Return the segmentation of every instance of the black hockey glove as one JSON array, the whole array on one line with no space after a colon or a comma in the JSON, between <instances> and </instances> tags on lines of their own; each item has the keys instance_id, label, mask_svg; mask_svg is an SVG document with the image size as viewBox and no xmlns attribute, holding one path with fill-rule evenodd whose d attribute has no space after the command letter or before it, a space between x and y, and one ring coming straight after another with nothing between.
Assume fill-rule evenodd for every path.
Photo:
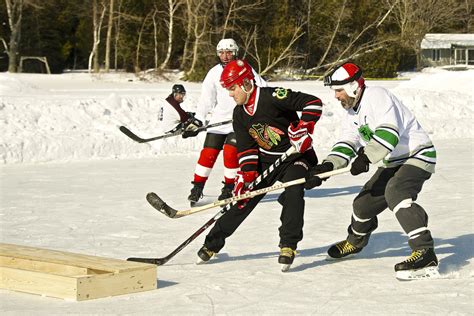
<instances>
[{"instance_id":1,"label":"black hockey glove","mask_svg":"<svg viewBox=\"0 0 474 316\"><path fill-rule=\"evenodd\" d=\"M187 116L188 114L188 119L193 118L194 118L196 113L194 112L186 112Z\"/></svg>"},{"instance_id":2,"label":"black hockey glove","mask_svg":"<svg viewBox=\"0 0 474 316\"><path fill-rule=\"evenodd\" d=\"M326 172L331 171L335 168L331 162L326 162L317 165L310 169L306 176L305 189L307 189L308 190L321 185L324 180L325 182L328 178L321 179L321 178L316 175L322 173Z\"/></svg>"},{"instance_id":3,"label":"black hockey glove","mask_svg":"<svg viewBox=\"0 0 474 316\"><path fill-rule=\"evenodd\" d=\"M184 125L182 124L184 123L180 123L177 125L172 129L164 133L166 133L166 134L170 133L174 133L178 132L182 130Z\"/></svg>"},{"instance_id":4,"label":"black hockey glove","mask_svg":"<svg viewBox=\"0 0 474 316\"><path fill-rule=\"evenodd\" d=\"M199 120L193 117L191 117L184 125L184 131L182 135L182 138L185 138L197 136L199 132L198 128L202 127L203 125L203 123Z\"/></svg>"},{"instance_id":5,"label":"black hockey glove","mask_svg":"<svg viewBox=\"0 0 474 316\"><path fill-rule=\"evenodd\" d=\"M364 147L362 147L358 150L356 159L353 162L350 171L353 176L358 175L362 173L367 172L369 171L369 167L370 161L364 152Z\"/></svg>"}]
</instances>

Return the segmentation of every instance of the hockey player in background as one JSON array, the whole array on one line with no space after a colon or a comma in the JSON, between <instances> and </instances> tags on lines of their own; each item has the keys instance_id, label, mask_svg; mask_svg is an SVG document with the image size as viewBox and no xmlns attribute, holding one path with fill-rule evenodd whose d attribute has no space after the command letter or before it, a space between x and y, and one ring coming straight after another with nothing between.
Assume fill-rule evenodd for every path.
<instances>
[{"instance_id":1,"label":"hockey player in background","mask_svg":"<svg viewBox=\"0 0 474 316\"><path fill-rule=\"evenodd\" d=\"M193 122L194 113L190 112L186 112L181 106L181 103L183 103L186 93L184 86L180 84L176 84L172 86L172 91L170 95L165 99L168 103L163 108L163 114L162 118L163 126L163 130L167 133L174 133L180 131L184 131L187 126Z\"/></svg>"},{"instance_id":2,"label":"hockey player in background","mask_svg":"<svg viewBox=\"0 0 474 316\"><path fill-rule=\"evenodd\" d=\"M379 87L366 86L360 67L352 63L344 63L332 71L324 80L324 84L335 91L335 96L347 112L343 122L341 140L335 144L328 156L321 164L314 167L307 178L306 189L322 185L322 180L313 174L329 171L347 166L354 157L350 171L353 176L369 171L369 166L383 160L383 166L379 167L375 173L364 186L353 202L353 212L347 238L328 249L328 259L342 259L360 252L368 243L370 235L378 226L377 216L388 207L394 214L408 237L408 243L412 251L411 257L395 265L397 278L408 279L438 275L438 261L434 251L433 237L427 227L428 216L423 208L415 202L424 183L435 172L436 152L430 139L411 112L403 105L401 101L386 89Z\"/></svg>"},{"instance_id":3,"label":"hockey player in background","mask_svg":"<svg viewBox=\"0 0 474 316\"><path fill-rule=\"evenodd\" d=\"M233 114L233 126L236 137L240 170L236 178L234 195L239 195L248 191L248 186L253 181L293 145L299 153L290 156L277 168L265 178L254 189L270 186L277 181L285 182L305 177L310 167L317 163L317 158L312 146L311 134L322 112L322 104L320 99L314 96L281 88L260 87L255 84L252 69L246 61L235 60L227 64L221 75L221 85L226 88L236 104ZM283 265L282 270L286 271L293 262L298 242L303 239L304 185L296 185L284 189L284 198L278 199L282 205L279 247L280 251L278 262ZM257 205L264 195L259 195L247 201L240 201L234 205L217 221L205 240L204 246L198 251L199 263L206 262L224 246L226 238L231 235ZM301 120L298 116L297 110L302 112Z\"/></svg>"},{"instance_id":4,"label":"hockey player in background","mask_svg":"<svg viewBox=\"0 0 474 316\"><path fill-rule=\"evenodd\" d=\"M203 189L221 150L223 150L224 174L223 188L218 199L221 200L231 197L234 184L234 179L238 169L237 153L235 141L235 135L232 128L232 124L228 124L208 129L204 143L195 169L194 178L192 182L193 187L188 198L192 205L203 197ZM226 64L237 58L239 48L233 39L227 38L219 41L216 48L218 57L220 62L209 70L202 84L202 90L197 109L196 118L200 121L205 122L210 111L212 113L208 123L211 124L231 119L235 103L224 88L219 83L221 73ZM262 86L266 86L266 82L253 71L257 85ZM194 132L190 131L183 134L184 137L190 137L198 134Z\"/></svg>"}]
</instances>

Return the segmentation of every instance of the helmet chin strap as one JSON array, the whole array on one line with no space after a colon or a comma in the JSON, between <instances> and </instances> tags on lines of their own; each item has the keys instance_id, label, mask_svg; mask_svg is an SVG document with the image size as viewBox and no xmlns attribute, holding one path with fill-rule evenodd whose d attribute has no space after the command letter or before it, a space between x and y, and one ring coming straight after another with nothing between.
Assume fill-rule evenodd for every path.
<instances>
[{"instance_id":1,"label":"helmet chin strap","mask_svg":"<svg viewBox=\"0 0 474 316\"><path fill-rule=\"evenodd\" d=\"M254 90L255 86L254 85L253 80L249 80L251 85L251 87L250 91L247 91L244 86L244 84L241 85L241 88L244 93L246 93L247 96L245 101L244 104L247 104L251 95Z\"/></svg>"}]
</instances>

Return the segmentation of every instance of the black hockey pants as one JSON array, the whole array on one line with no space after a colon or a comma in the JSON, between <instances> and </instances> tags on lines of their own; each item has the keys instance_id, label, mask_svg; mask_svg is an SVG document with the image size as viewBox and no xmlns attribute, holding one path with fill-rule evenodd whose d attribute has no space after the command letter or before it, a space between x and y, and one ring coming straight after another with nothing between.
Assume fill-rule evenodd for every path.
<instances>
[{"instance_id":1,"label":"black hockey pants","mask_svg":"<svg viewBox=\"0 0 474 316\"><path fill-rule=\"evenodd\" d=\"M414 250L425 248L433 248L433 240L427 227L428 221L428 216L422 207L414 202L422 188L424 182L431 177L431 173L417 167L410 165L404 165L394 168L379 168L371 178L364 186L353 202L353 214L351 220L351 224L348 228L348 241L355 246L361 248L367 245L371 232L377 228L377 216L388 207L395 215L401 226L409 238L409 246Z\"/></svg>"},{"instance_id":2,"label":"black hockey pants","mask_svg":"<svg viewBox=\"0 0 474 316\"><path fill-rule=\"evenodd\" d=\"M296 250L297 243L303 239L304 207L305 203L304 198L304 185L296 185L285 188L285 199L280 217L281 223L279 230L280 242L280 246L289 246ZM225 239L230 236L253 210L265 195L260 195L253 198L240 210L235 204L221 217L217 220L214 226L206 237L205 242L205 246L212 251L217 252L224 247ZM290 162L285 162L258 185L254 189L262 188L273 185L277 181L286 182L305 177L308 170L309 164L306 159L302 157ZM263 165L261 170L265 170L270 165Z\"/></svg>"}]
</instances>

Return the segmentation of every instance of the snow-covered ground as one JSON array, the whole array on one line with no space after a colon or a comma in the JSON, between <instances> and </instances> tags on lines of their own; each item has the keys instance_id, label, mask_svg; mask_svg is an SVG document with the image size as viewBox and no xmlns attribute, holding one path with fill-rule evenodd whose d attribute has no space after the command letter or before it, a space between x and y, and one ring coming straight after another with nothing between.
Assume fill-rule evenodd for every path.
<instances>
[{"instance_id":1,"label":"snow-covered ground","mask_svg":"<svg viewBox=\"0 0 474 316\"><path fill-rule=\"evenodd\" d=\"M0 290L0 312L10 315L49 314L203 314L272 315L276 314L387 315L472 315L474 310L473 229L473 137L474 71L432 71L411 75L411 80L371 82L367 84L385 86L402 98L431 136L438 150L437 173L424 186L418 202L427 209L440 263L441 280L399 282L394 278L393 265L409 255L406 237L390 212L386 211L379 217L379 229L374 233L370 244L354 259L336 263L324 261L327 246L344 238L351 213L351 201L370 174L355 177L344 175L333 177L318 189L307 191L304 237L291 272L280 273L277 261L280 206L275 200L278 194L269 194L230 239L217 260L207 265L195 265L196 253L203 241L205 232L167 264L158 268L158 290L79 303ZM106 76L90 78L87 74L46 75L4 74L0 75L0 194L0 242L18 244L116 258L132 256L166 256L216 213L218 208L179 219L169 219L149 207L144 198L146 192L155 191L174 207L184 208L203 135L186 141L178 138L146 144L134 143L119 131L117 126L125 125L144 138L162 133L157 117L164 98L168 95L173 82L145 83L124 75ZM313 81L270 83L312 93L322 98L326 106L323 118L317 125L315 140L320 156L324 156L337 137L342 109L322 83ZM218 161L205 191L207 202L216 199L221 186L222 164ZM188 92L185 104L190 111L196 106L201 84L184 83Z\"/></svg>"}]
</instances>

